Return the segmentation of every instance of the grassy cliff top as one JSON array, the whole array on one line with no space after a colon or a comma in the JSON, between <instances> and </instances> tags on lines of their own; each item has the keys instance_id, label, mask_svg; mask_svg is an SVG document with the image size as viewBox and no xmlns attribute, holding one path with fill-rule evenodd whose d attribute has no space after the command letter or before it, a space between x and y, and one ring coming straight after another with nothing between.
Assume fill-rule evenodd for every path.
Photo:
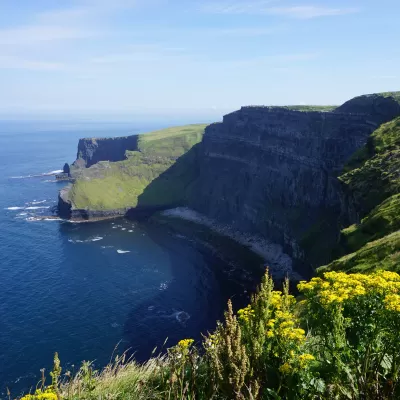
<instances>
[{"instance_id":1,"label":"grassy cliff top","mask_svg":"<svg viewBox=\"0 0 400 400\"><path fill-rule=\"evenodd\" d=\"M87 169L82 170L78 178L69 191L68 198L74 209L87 209L97 211L124 209L138 206L145 207L180 204L184 198L186 189L193 177L194 171L194 151L190 151L202 138L206 124L197 124L165 129L145 134L139 135L138 151L126 151L127 159L119 162L100 162Z\"/></svg>"},{"instance_id":2,"label":"grassy cliff top","mask_svg":"<svg viewBox=\"0 0 400 400\"><path fill-rule=\"evenodd\" d=\"M391 92L386 92L378 93L378 95L380 95L384 97L392 97L397 101L400 103L400 91L395 91Z\"/></svg>"},{"instance_id":3,"label":"grassy cliff top","mask_svg":"<svg viewBox=\"0 0 400 400\"><path fill-rule=\"evenodd\" d=\"M326 112L330 112L334 110L334 109L338 107L334 105L290 105L286 106L282 106L281 108L284 108L289 110L298 111L313 111Z\"/></svg>"}]
</instances>

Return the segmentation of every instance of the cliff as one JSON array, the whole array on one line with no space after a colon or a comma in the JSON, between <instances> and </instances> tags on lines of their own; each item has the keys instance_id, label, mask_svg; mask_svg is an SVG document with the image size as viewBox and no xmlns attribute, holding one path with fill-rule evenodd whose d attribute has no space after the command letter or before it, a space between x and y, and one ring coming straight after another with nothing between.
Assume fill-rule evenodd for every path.
<instances>
[{"instance_id":1,"label":"cliff","mask_svg":"<svg viewBox=\"0 0 400 400\"><path fill-rule=\"evenodd\" d=\"M236 231L269 239L281 245L297 261L316 266L330 262L342 228L359 221L364 212L353 195L349 193L343 180L338 178L347 160L358 150L370 145L370 135L382 124L400 115L399 97L397 92L356 97L335 109L328 107L318 111L309 111L310 107L246 107L225 116L222 122L208 126L201 141L200 129L203 133L204 126L195 127L196 134L183 147L181 141L194 133L186 128L170 131L135 137L129 143L135 143L136 150L124 153L125 161L109 162L113 157L120 157L123 151L118 139L98 141L94 139L81 141L76 165L88 166L96 160L100 161L89 168L80 168L79 176L74 185L60 194L60 214L89 218L96 216L121 215L128 211L153 210L180 205L185 205Z\"/></svg>"},{"instance_id":2,"label":"cliff","mask_svg":"<svg viewBox=\"0 0 400 400\"><path fill-rule=\"evenodd\" d=\"M196 167L195 159L196 155L195 145L200 142L206 125L199 124L167 129L150 133L120 139L84 139L80 141L80 148L77 161L73 164L72 173L75 179L75 183L60 191L58 209L60 215L66 218L101 218L124 215L130 210L135 209L139 211L153 210L182 205L187 187L195 179ZM136 143L136 150L125 149L122 161L112 162L108 161L122 155L123 143ZM156 187L149 188L150 183L157 179ZM95 160L99 161L87 169L83 165L90 165ZM106 143L110 145L109 150Z\"/></svg>"},{"instance_id":3,"label":"cliff","mask_svg":"<svg viewBox=\"0 0 400 400\"><path fill-rule=\"evenodd\" d=\"M138 135L132 135L132 136L112 138L88 138L80 139L78 145L77 160L72 164L76 167L89 167L101 161L108 161L115 162L124 160L126 157L126 151L134 151L138 150Z\"/></svg>"},{"instance_id":4,"label":"cliff","mask_svg":"<svg viewBox=\"0 0 400 400\"><path fill-rule=\"evenodd\" d=\"M304 112L274 107L245 107L224 117L223 122L214 124L207 127L202 144L201 172L196 184L196 190L189 202L191 207L221 222L232 224L239 230L263 235L284 246L285 250L296 258L318 266L331 260L331 255L329 250L337 240L341 226L355 217L353 212L344 205L341 184L337 177L350 156L367 142L368 137L382 122L400 114L400 106L393 98L374 95L360 97L350 101L332 112ZM318 252L312 249L318 244Z\"/></svg>"}]
</instances>

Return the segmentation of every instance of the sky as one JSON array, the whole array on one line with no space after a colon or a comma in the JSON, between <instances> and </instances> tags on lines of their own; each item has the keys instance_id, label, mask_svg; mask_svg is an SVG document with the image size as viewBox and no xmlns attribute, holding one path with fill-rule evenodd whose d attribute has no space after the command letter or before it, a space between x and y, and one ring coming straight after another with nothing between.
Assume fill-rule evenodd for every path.
<instances>
[{"instance_id":1,"label":"sky","mask_svg":"<svg viewBox=\"0 0 400 400\"><path fill-rule=\"evenodd\" d=\"M93 0L0 0L0 115L23 114L41 115L70 114L126 115L136 113L180 115L218 116L245 105L326 104L340 104L356 95L384 91L400 90L400 22L400 1L394 0Z\"/></svg>"}]
</instances>

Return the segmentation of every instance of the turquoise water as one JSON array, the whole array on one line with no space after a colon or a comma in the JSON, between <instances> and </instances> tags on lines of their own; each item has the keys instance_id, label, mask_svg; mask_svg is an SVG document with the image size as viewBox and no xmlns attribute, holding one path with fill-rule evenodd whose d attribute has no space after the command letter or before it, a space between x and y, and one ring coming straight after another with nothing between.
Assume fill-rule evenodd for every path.
<instances>
[{"instance_id":1,"label":"turquoise water","mask_svg":"<svg viewBox=\"0 0 400 400\"><path fill-rule=\"evenodd\" d=\"M73 224L61 221L37 221L35 217L51 214L56 202L58 190L65 184L55 182L51 173L61 168L65 161L74 161L78 139L87 136L117 136L155 129L161 126L145 126L137 127L133 124L101 124L32 123L0 122L0 397L4 396L6 387L10 387L13 397L36 383L42 367L50 370L54 351L58 351L65 371L83 360L94 360L96 366L100 367L108 362L117 344L120 352L130 348L140 360L147 358L155 346L161 345L168 336L167 344L172 345L179 339L189 337L200 338L200 333L212 329L222 312L228 298L234 295L239 303L246 285L228 272L232 270L215 257L203 252L192 238L173 233L166 228L142 222L121 220L84 224Z\"/></svg>"}]
</instances>

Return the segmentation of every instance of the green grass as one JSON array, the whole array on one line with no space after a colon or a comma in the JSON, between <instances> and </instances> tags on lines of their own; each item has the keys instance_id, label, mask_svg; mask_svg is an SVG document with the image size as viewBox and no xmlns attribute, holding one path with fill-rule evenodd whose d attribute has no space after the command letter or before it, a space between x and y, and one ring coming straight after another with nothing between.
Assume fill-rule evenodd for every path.
<instances>
[{"instance_id":1,"label":"green grass","mask_svg":"<svg viewBox=\"0 0 400 400\"><path fill-rule=\"evenodd\" d=\"M389 198L377 207L363 219L360 224L355 224L343 230L341 240L342 244L348 252L353 252L358 250L369 242L379 239L390 233L400 230L400 193Z\"/></svg>"},{"instance_id":2,"label":"green grass","mask_svg":"<svg viewBox=\"0 0 400 400\"><path fill-rule=\"evenodd\" d=\"M342 271L354 273L355 272L369 273L379 269L389 270L397 272L400 272L400 231L398 231L379 239L368 243L356 252L346 255L334 261L328 265L318 268L317 272L320 274L330 271Z\"/></svg>"},{"instance_id":3,"label":"green grass","mask_svg":"<svg viewBox=\"0 0 400 400\"><path fill-rule=\"evenodd\" d=\"M352 199L360 215L364 217L359 224L355 224L342 230L339 244L334 252L342 257L323 267L319 268L317 272L324 272L328 270L340 270L352 272L370 272L376 269L400 270L400 144L400 118L396 118L377 129L371 136L366 146L354 154L346 165L344 174L338 178L343 182L347 196Z\"/></svg>"},{"instance_id":4,"label":"green grass","mask_svg":"<svg viewBox=\"0 0 400 400\"><path fill-rule=\"evenodd\" d=\"M312 111L329 112L333 111L338 106L330 105L324 105L326 106L318 105L291 105L287 106L283 106L282 108L285 108L290 110L299 111Z\"/></svg>"},{"instance_id":5,"label":"green grass","mask_svg":"<svg viewBox=\"0 0 400 400\"><path fill-rule=\"evenodd\" d=\"M365 215L387 198L395 194L400 192L400 118L397 118L383 125L375 131L364 148L358 151L349 161L345 169L345 173L339 178L345 185L346 190L350 192L362 214Z\"/></svg>"},{"instance_id":6,"label":"green grass","mask_svg":"<svg viewBox=\"0 0 400 400\"><path fill-rule=\"evenodd\" d=\"M400 91L395 91L391 92L387 92L377 93L385 97L393 97L396 101L400 103Z\"/></svg>"},{"instance_id":7,"label":"green grass","mask_svg":"<svg viewBox=\"0 0 400 400\"><path fill-rule=\"evenodd\" d=\"M69 192L69 199L75 209L106 210L124 209L132 207L147 207L173 205L181 204L186 194L186 190L196 172L194 163L195 155L194 146L200 142L206 125L200 124L167 129L140 135L138 146L139 151L127 151L127 159L119 162L101 162L87 169L83 170Z\"/></svg>"}]
</instances>

